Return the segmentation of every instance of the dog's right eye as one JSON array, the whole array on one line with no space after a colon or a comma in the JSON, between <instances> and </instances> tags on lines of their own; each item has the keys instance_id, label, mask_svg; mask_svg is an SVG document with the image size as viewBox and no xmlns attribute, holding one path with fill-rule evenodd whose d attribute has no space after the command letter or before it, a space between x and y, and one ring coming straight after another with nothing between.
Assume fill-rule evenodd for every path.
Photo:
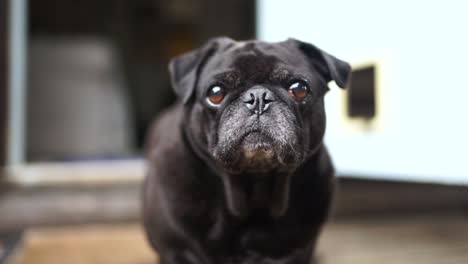
<instances>
[{"instance_id":1,"label":"dog's right eye","mask_svg":"<svg viewBox=\"0 0 468 264\"><path fill-rule=\"evenodd\" d=\"M214 85L216 86L213 86L209 89L207 97L210 103L214 105L219 105L222 101L224 99L225 95L224 89L220 86L218 85Z\"/></svg>"}]
</instances>

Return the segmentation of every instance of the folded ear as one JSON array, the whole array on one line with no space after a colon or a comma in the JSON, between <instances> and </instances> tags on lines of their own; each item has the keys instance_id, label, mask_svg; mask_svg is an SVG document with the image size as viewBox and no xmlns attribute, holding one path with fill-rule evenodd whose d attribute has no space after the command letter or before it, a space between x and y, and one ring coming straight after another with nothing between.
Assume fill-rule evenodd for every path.
<instances>
[{"instance_id":1,"label":"folded ear","mask_svg":"<svg viewBox=\"0 0 468 264\"><path fill-rule=\"evenodd\" d=\"M327 82L334 80L339 87L345 88L349 80L351 73L351 67L348 63L337 58L333 56L311 44L294 39L287 39L290 41L295 42L297 46L308 58L311 62L319 71L325 78Z\"/></svg>"},{"instance_id":2,"label":"folded ear","mask_svg":"<svg viewBox=\"0 0 468 264\"><path fill-rule=\"evenodd\" d=\"M200 48L180 55L170 60L168 67L172 86L177 96L181 99L184 104L189 101L193 94L198 80L198 76L203 66L210 57L221 47L234 42L232 39L225 37L218 37L210 40Z\"/></svg>"}]
</instances>

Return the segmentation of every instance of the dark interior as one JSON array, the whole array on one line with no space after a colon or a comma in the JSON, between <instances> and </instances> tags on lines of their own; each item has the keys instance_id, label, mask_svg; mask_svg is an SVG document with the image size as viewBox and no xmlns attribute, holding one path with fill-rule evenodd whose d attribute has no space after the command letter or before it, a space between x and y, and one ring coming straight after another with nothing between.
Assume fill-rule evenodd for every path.
<instances>
[{"instance_id":1,"label":"dark interior","mask_svg":"<svg viewBox=\"0 0 468 264\"><path fill-rule=\"evenodd\" d=\"M37 146L34 142L45 142L53 139L41 138L34 130L47 131L49 123L57 123L70 117L64 114L53 122L48 120L50 113L62 112L60 108L56 109L48 101L59 101L66 106L69 98L53 97L43 98L43 87L35 87L37 81L34 72L41 71L50 64L43 58L36 59L39 66L34 69L34 62L31 70L28 104L31 109L28 113L36 120L41 119L40 123L28 120L31 135L27 137L27 156L30 161L41 160L104 158L134 155L140 153L149 124L159 111L172 103L175 99L170 87L167 71L167 64L170 58L183 52L193 49L213 36L226 35L236 39L246 39L255 37L255 1L243 0L229 0L225 1L207 0L194 1L188 0L169 1L139 0L96 1L92 0L77 1L71 0L29 1L29 30L30 58L34 59L35 46L40 42L41 50L54 51L56 43L62 43L68 39L73 43L65 45L72 46L75 39L94 39L112 47L112 60L118 62L119 69L118 74L119 86L124 89L126 103L130 106L129 113L132 121L128 127L131 138L124 148L100 153L87 152L80 154L71 147L65 151L49 151ZM77 74L81 69L76 70L72 67L61 77L62 71L57 72L51 65L52 76L43 86L48 86L62 82L64 78L88 79L85 74ZM73 133L64 131L64 141L74 141ZM107 138L113 135L94 133L97 143L103 137ZM41 109L48 105L47 113L40 115L36 109ZM94 115L104 111L97 107L97 111L88 113ZM64 53L73 53L72 47L68 47ZM80 86L80 80L75 80L74 85ZM69 65L76 65L80 62L74 61ZM82 140L85 144L93 140ZM222 17L223 24L217 20ZM108 133L113 133L111 129L107 129ZM103 114L101 119L108 119ZM66 54L59 54L68 58Z\"/></svg>"}]
</instances>

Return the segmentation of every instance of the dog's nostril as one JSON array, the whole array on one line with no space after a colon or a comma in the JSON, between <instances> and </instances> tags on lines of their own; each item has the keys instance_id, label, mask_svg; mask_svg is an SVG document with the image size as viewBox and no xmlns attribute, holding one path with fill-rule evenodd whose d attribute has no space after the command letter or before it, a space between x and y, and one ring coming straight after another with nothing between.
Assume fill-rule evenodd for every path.
<instances>
[{"instance_id":1,"label":"dog's nostril","mask_svg":"<svg viewBox=\"0 0 468 264\"><path fill-rule=\"evenodd\" d=\"M257 103L257 99L253 93L250 93L250 99L247 95L246 97L243 101L248 109L252 110L256 107Z\"/></svg>"},{"instance_id":2,"label":"dog's nostril","mask_svg":"<svg viewBox=\"0 0 468 264\"><path fill-rule=\"evenodd\" d=\"M275 100L272 94L268 92L264 92L264 93L262 97L265 104L267 104L271 102L275 101Z\"/></svg>"},{"instance_id":3,"label":"dog's nostril","mask_svg":"<svg viewBox=\"0 0 468 264\"><path fill-rule=\"evenodd\" d=\"M253 93L250 93L250 98L247 98L243 100L244 103L248 104L252 105L250 104L254 104L256 99Z\"/></svg>"}]
</instances>

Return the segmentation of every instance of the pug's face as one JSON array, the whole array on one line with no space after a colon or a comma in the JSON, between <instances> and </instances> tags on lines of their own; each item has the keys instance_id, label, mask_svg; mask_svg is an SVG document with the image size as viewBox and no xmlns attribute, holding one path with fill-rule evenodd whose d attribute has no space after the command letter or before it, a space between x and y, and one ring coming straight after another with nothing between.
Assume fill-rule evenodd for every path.
<instances>
[{"instance_id":1,"label":"pug's face","mask_svg":"<svg viewBox=\"0 0 468 264\"><path fill-rule=\"evenodd\" d=\"M312 45L295 40L276 43L270 43L259 41L237 42L227 38L219 38L211 41L201 48L173 59L169 65L174 88L186 106L186 129L197 148L215 161L218 166L230 173L264 173L293 171L321 145L325 129L325 119L323 98L328 89L326 84L333 79L340 87L344 87L350 71L348 64L324 52Z\"/></svg>"}]
</instances>

